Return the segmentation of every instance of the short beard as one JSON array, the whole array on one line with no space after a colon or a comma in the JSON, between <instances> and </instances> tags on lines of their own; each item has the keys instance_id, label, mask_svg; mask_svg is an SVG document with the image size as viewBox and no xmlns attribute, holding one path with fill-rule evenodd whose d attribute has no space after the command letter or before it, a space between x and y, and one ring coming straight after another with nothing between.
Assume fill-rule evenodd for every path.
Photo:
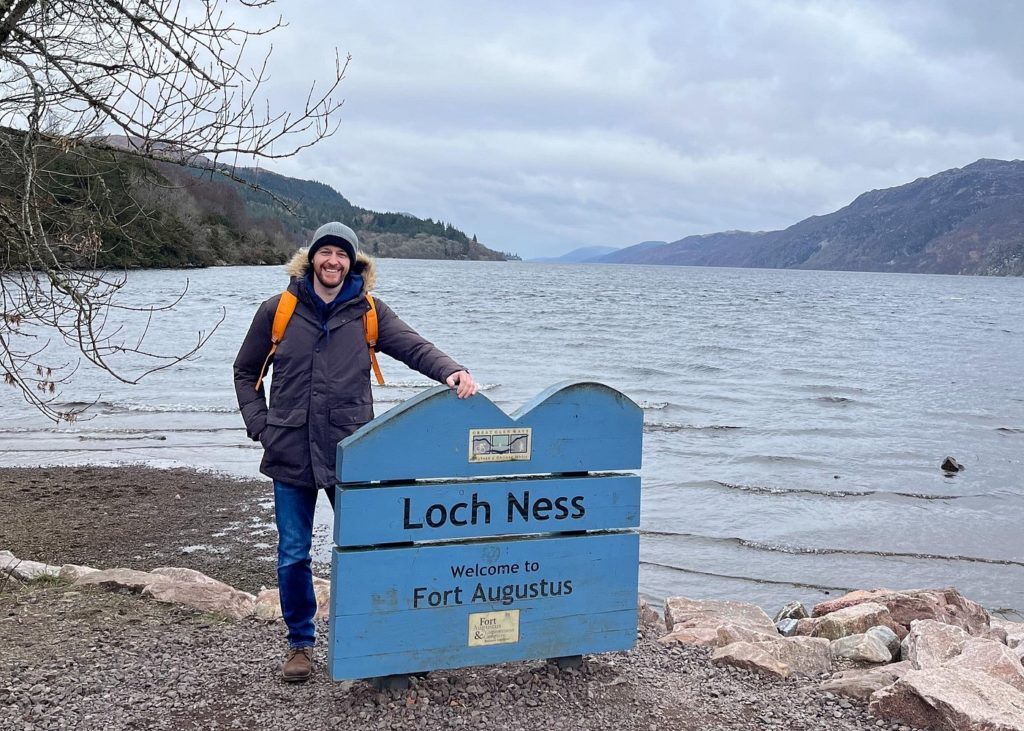
<instances>
[{"instance_id":1,"label":"short beard","mask_svg":"<svg viewBox=\"0 0 1024 731\"><path fill-rule=\"evenodd\" d=\"M326 289L330 290L335 288L340 289L344 284L348 276L348 272L337 285L328 285L321 276L319 271L314 268L313 274L319 283Z\"/></svg>"}]
</instances>

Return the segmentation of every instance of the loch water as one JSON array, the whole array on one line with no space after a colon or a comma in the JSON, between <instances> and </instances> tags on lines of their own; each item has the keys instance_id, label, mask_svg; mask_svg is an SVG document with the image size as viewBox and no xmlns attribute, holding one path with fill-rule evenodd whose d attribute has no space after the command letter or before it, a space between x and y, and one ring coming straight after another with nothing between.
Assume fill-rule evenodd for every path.
<instances>
[{"instance_id":1,"label":"loch water","mask_svg":"<svg viewBox=\"0 0 1024 731\"><path fill-rule=\"evenodd\" d=\"M640 589L651 600L673 595L754 601L771 613L789 599L814 603L852 588L953 586L992 609L1024 611L1024 279L808 271L380 260L377 294L414 327L472 370L488 397L510 413L554 382L593 379L623 391L645 411ZM0 389L0 466L127 463L196 467L245 477L257 475L260 447L246 439L234 402L230 364L257 305L286 285L283 269L275 266L132 272L123 297L128 305L167 303L188 286L180 303L148 324L147 345L163 351L184 350L223 316L223 321L197 356L126 387L83 364L61 396L60 404L92 402L89 419L58 426L44 420L10 388ZM387 386L374 388L378 415L433 384L383 356ZM124 335L133 338L147 326L142 316L126 311ZM945 456L954 456L966 469L952 476L939 469ZM329 531L329 509L322 500L316 523L321 536ZM144 365L127 359L119 364L131 374Z\"/></svg>"}]
</instances>

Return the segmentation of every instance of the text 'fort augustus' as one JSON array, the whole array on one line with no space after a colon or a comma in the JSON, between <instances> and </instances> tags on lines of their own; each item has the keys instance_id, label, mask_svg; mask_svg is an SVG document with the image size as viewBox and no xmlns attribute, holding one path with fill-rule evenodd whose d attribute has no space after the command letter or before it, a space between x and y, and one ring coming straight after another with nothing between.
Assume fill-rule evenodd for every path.
<instances>
[{"instance_id":1,"label":"text 'fort augustus'","mask_svg":"<svg viewBox=\"0 0 1024 731\"><path fill-rule=\"evenodd\" d=\"M531 500L530 491L526 490L520 493L508 492L503 511L492 513L492 507L489 501L480 499L475 491L468 501L461 501L448 504L434 503L421 512L415 509L412 498L403 498L403 528L407 530L420 529L425 525L431 528L439 528L448 524L459 527L468 525L491 524L493 515L509 524L582 519L586 513L583 495L561 496L554 499L543 497Z\"/></svg>"}]
</instances>

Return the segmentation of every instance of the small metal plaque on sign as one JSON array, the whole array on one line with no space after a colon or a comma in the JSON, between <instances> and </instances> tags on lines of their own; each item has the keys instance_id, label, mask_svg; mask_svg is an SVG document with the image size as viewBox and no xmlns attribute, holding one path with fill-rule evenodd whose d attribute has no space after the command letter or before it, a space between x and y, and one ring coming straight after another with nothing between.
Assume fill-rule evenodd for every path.
<instances>
[{"instance_id":1,"label":"small metal plaque on sign","mask_svg":"<svg viewBox=\"0 0 1024 731\"><path fill-rule=\"evenodd\" d=\"M468 629L468 645L472 647L502 644L513 644L519 642L519 620L520 610L501 611L469 614Z\"/></svg>"},{"instance_id":2,"label":"small metal plaque on sign","mask_svg":"<svg viewBox=\"0 0 1024 731\"><path fill-rule=\"evenodd\" d=\"M469 463L514 461L521 460L530 460L532 451L532 428L494 428L492 429L470 429L469 434Z\"/></svg>"}]
</instances>

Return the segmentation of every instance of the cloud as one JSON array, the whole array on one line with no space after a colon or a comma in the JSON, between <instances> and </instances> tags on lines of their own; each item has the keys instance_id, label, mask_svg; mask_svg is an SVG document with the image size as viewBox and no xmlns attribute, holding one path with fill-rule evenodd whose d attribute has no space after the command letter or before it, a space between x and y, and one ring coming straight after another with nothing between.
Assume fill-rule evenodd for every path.
<instances>
[{"instance_id":1,"label":"cloud","mask_svg":"<svg viewBox=\"0 0 1024 731\"><path fill-rule=\"evenodd\" d=\"M281 8L291 26L275 39L274 101L300 100L312 75L332 62L334 47L353 54L338 135L311 150L272 167L282 173L326 181L359 205L449 221L496 248L541 256L591 244L622 245L720 230L778 228L844 205L866 189L893 186L983 157L1019 158L1024 126L1024 53L1011 28L1022 28L1024 6L1014 3L853 2L533 3L510 5L437 2L411 13L407 5L356 2L337 7L296 0Z\"/></svg>"}]
</instances>

